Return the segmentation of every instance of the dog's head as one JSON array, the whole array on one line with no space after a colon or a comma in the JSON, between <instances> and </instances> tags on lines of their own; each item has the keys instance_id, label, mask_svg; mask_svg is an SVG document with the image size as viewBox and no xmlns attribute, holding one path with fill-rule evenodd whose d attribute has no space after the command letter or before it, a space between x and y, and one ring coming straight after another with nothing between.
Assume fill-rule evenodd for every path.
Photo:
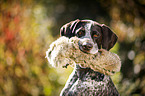
<instances>
[{"instance_id":1,"label":"dog's head","mask_svg":"<svg viewBox=\"0 0 145 96\"><path fill-rule=\"evenodd\" d=\"M94 54L98 52L98 49L101 49L101 47L104 49L109 50L114 46L117 40L117 38L116 34L111 31L109 27L103 24L100 24L94 21L90 20L80 20L76 19L78 20L72 21L68 23L61 27L60 32L61 36L65 36L70 38L76 36L79 38L80 38L79 45L80 50L86 53Z\"/></svg>"}]
</instances>

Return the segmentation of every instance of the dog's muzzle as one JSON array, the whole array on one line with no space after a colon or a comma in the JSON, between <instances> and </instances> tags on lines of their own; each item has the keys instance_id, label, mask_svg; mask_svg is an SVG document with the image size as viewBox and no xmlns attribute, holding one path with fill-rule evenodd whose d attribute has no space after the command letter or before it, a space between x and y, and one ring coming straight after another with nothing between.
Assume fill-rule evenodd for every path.
<instances>
[{"instance_id":1,"label":"dog's muzzle","mask_svg":"<svg viewBox=\"0 0 145 96\"><path fill-rule=\"evenodd\" d=\"M88 50L88 51L92 49L93 47L94 46L90 43L86 42L85 41L82 45L83 50Z\"/></svg>"},{"instance_id":2,"label":"dog's muzzle","mask_svg":"<svg viewBox=\"0 0 145 96\"><path fill-rule=\"evenodd\" d=\"M98 52L98 47L96 43L95 45L92 41L91 43L91 40L87 39L80 39L78 43L79 44L79 48L82 52L86 53L95 54Z\"/></svg>"},{"instance_id":3,"label":"dog's muzzle","mask_svg":"<svg viewBox=\"0 0 145 96\"><path fill-rule=\"evenodd\" d=\"M90 53L90 51L93 47L93 44L89 42L83 42L79 41L79 46L80 50L86 53Z\"/></svg>"}]
</instances>

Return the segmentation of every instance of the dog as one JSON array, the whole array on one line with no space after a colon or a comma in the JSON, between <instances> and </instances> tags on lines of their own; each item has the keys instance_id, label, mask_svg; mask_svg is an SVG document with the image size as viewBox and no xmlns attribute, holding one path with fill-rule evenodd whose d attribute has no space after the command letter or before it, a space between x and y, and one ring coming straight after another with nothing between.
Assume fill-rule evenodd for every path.
<instances>
[{"instance_id":1,"label":"dog","mask_svg":"<svg viewBox=\"0 0 145 96\"><path fill-rule=\"evenodd\" d=\"M109 51L115 44L117 40L118 37L116 35L109 27L103 24L100 24L94 21L90 20L82 20L76 19L78 20L72 21L64 25L60 30L60 34L61 36L65 36L69 38L77 36L79 39L80 37L79 45L79 49L83 52L87 54L96 54L101 48ZM67 82L65 86L62 91L61 90L60 96L120 96L117 90L110 77L111 76L105 75L103 74L93 70L90 68L83 68L76 64L76 65Z\"/></svg>"}]
</instances>

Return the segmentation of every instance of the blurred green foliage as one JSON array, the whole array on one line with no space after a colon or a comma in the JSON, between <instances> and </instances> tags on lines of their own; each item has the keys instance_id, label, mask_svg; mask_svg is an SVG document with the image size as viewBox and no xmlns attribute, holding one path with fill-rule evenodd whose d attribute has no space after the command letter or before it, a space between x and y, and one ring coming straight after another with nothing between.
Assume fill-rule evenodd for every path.
<instances>
[{"instance_id":1,"label":"blurred green foliage","mask_svg":"<svg viewBox=\"0 0 145 96\"><path fill-rule=\"evenodd\" d=\"M58 69L52 68L45 58L45 51L49 48L49 44L59 37L59 30L62 25L73 20L78 19L89 19L97 21L100 23L104 23L109 26L118 36L118 41L114 48L111 49L112 52L119 54L122 61L122 66L121 71L112 77L113 80L118 90L122 96L144 96L145 94L145 10L145 0L107 0L109 1L101 0L90 0L86 1L82 0L25 0L1 0L0 3L0 96L40 96L38 95L47 96L58 96L73 68L69 67L67 69L57 68Z\"/></svg>"}]
</instances>

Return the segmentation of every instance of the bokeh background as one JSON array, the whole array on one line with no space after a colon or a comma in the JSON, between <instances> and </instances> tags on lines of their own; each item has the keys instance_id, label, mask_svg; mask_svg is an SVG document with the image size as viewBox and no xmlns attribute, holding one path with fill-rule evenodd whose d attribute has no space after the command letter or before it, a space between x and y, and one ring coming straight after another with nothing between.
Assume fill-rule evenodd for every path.
<instances>
[{"instance_id":1,"label":"bokeh background","mask_svg":"<svg viewBox=\"0 0 145 96\"><path fill-rule=\"evenodd\" d=\"M114 48L111 51L118 54L121 58L122 62L121 72L118 73L111 77L113 80L118 90L122 96L145 96L145 0L0 0L0 96L58 96L65 83L73 69L74 68L68 67L67 69L57 68L52 68L45 57L45 52L49 47L50 44L59 37L59 30L62 25L73 20L78 19L90 19L107 25L119 36L118 41Z\"/></svg>"}]
</instances>

